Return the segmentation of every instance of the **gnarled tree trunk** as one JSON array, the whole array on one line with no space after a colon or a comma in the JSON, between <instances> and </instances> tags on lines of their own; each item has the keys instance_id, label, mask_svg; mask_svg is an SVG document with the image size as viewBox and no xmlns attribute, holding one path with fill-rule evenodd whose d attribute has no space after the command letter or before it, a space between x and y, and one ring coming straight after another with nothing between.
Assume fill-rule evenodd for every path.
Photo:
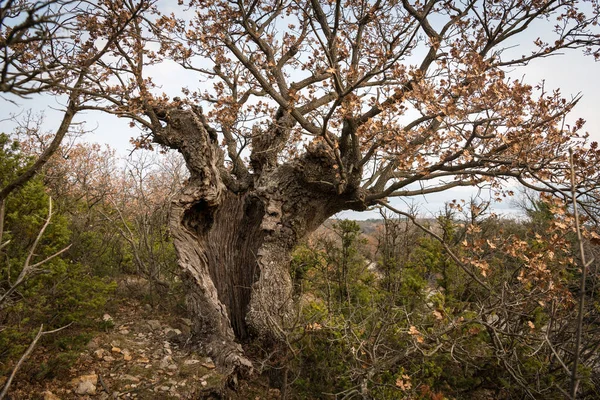
<instances>
[{"instance_id":1,"label":"gnarled tree trunk","mask_svg":"<svg viewBox=\"0 0 600 400\"><path fill-rule=\"evenodd\" d=\"M222 151L218 145L216 135L203 122L201 111L173 109L162 114L167 125L155 134L155 141L181 151L186 160L191 176L182 192L174 202L170 219L170 228L188 291L188 308L195 320L195 329L207 346L217 365L227 371L252 369L252 365L244 356L239 341L253 335L271 340L282 339L294 314L289 264L293 248L299 241L335 213L361 203L355 190L347 194L323 188L324 181L333 169L325 163L318 149L313 149L307 158L279 166L266 158L254 167L255 172L244 185L230 182L231 176L224 166ZM319 162L310 163L310 156Z\"/></svg>"}]
</instances>

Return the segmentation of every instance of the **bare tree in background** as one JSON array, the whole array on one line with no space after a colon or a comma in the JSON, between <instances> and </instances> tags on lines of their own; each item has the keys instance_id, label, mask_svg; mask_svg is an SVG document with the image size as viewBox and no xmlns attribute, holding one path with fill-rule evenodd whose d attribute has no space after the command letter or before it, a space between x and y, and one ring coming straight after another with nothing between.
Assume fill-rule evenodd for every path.
<instances>
[{"instance_id":1,"label":"bare tree in background","mask_svg":"<svg viewBox=\"0 0 600 400\"><path fill-rule=\"evenodd\" d=\"M118 42L122 40L125 28L139 17L140 13L150 7L150 1L113 2L109 1L85 2L70 0L49 0L39 1L7 0L0 2L0 101L12 103L42 95L57 96L64 102L61 121L53 136L37 159L17 177L0 188L0 204L4 203L7 196L14 190L23 186L43 167L57 150L72 126L74 118L84 104L92 98L90 89L98 86L104 79L99 69L103 59L115 50Z\"/></svg>"}]
</instances>

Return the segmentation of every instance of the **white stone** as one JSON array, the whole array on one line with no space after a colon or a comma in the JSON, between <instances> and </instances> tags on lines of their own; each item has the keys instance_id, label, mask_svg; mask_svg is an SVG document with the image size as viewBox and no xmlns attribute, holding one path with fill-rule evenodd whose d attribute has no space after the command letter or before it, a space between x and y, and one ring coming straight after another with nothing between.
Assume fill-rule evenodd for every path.
<instances>
[{"instance_id":1,"label":"white stone","mask_svg":"<svg viewBox=\"0 0 600 400\"><path fill-rule=\"evenodd\" d=\"M88 394L92 395L96 393L96 386L90 381L83 381L81 382L80 382L75 390L75 393L79 395L84 395Z\"/></svg>"}]
</instances>

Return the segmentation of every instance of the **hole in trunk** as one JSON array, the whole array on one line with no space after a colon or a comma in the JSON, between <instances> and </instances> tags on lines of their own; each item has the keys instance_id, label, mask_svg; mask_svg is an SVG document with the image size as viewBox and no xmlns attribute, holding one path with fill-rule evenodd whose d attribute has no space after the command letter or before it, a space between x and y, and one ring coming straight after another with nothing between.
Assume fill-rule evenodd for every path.
<instances>
[{"instance_id":1,"label":"hole in trunk","mask_svg":"<svg viewBox=\"0 0 600 400\"><path fill-rule=\"evenodd\" d=\"M203 200L200 200L184 213L184 226L200 235L206 234L210 229L214 223L213 208L209 206L207 202Z\"/></svg>"}]
</instances>

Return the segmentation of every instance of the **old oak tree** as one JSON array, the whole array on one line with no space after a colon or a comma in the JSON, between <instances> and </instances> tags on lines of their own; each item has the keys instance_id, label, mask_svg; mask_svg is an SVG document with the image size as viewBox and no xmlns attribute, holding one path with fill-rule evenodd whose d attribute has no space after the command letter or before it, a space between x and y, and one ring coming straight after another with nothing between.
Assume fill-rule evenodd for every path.
<instances>
[{"instance_id":1,"label":"old oak tree","mask_svg":"<svg viewBox=\"0 0 600 400\"><path fill-rule=\"evenodd\" d=\"M327 0L189 0L171 15L161 14L159 6L136 6L129 0L122 0L109 6L131 11L118 14L123 19L121 40L110 42L109 52L93 60L96 79L76 91L87 98L79 109L99 109L129 119L145 133L135 143L142 148L155 143L182 152L191 178L173 204L169 224L188 291L188 307L216 363L227 370L252 368L238 343L252 334L274 341L281 340L296 314L288 266L293 247L330 217L343 210L363 210L393 197L407 197L439 192L459 186L488 186L501 197L508 179L539 190L558 191L568 185L568 148L574 148L579 170L594 179L594 151L586 149L581 120L568 126L564 120L579 98L564 98L560 91L527 84L514 72L531 62L574 49L599 58L598 1L565 0L355 1ZM152 75L152 66L165 62L196 73L201 83L189 82L180 99L160 93L161 77Z\"/></svg>"}]
</instances>

